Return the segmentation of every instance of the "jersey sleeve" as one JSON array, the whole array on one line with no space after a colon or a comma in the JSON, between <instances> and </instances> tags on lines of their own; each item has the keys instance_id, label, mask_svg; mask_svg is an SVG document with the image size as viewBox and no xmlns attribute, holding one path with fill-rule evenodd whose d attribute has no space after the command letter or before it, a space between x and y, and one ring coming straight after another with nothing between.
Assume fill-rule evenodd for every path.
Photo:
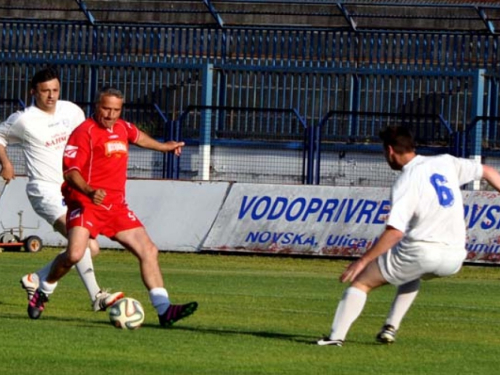
<instances>
[{"instance_id":1,"label":"jersey sleeve","mask_svg":"<svg viewBox=\"0 0 500 375\"><path fill-rule=\"evenodd\" d=\"M18 111L9 116L5 121L0 123L0 145L5 147L9 144L17 144L22 143L24 132L24 127L20 119L22 112Z\"/></svg>"},{"instance_id":2,"label":"jersey sleeve","mask_svg":"<svg viewBox=\"0 0 500 375\"><path fill-rule=\"evenodd\" d=\"M132 123L128 122L125 122L125 126L127 130L127 136L129 143L131 143L135 144L139 138L140 132L136 125Z\"/></svg>"},{"instance_id":3,"label":"jersey sleeve","mask_svg":"<svg viewBox=\"0 0 500 375\"><path fill-rule=\"evenodd\" d=\"M64 150L63 161L63 175L73 170L83 171L85 164L87 164L90 152L89 141L89 134L83 127L79 127L71 134L66 145Z\"/></svg>"},{"instance_id":4,"label":"jersey sleeve","mask_svg":"<svg viewBox=\"0 0 500 375\"><path fill-rule=\"evenodd\" d=\"M475 180L479 180L482 178L483 170L482 164L478 160L453 157L454 164L457 171L457 174L460 185L466 184Z\"/></svg>"}]
</instances>

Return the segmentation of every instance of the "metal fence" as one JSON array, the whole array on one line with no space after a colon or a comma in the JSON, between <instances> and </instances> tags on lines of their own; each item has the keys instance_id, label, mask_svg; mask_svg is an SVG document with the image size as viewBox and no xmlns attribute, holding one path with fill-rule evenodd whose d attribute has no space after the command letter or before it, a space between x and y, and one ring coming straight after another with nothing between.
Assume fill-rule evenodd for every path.
<instances>
[{"instance_id":1,"label":"metal fence","mask_svg":"<svg viewBox=\"0 0 500 375\"><path fill-rule=\"evenodd\" d=\"M378 29L343 27L272 25L206 25L107 23L82 20L71 22L55 20L0 19L0 118L30 103L28 83L35 71L46 64L56 65L61 72L62 98L78 102L90 115L94 91L102 85L113 85L124 91L127 101L123 116L159 139L181 138L189 144L180 159L132 149L129 177L229 180L246 182L295 183L388 186L394 177L382 161L377 135L380 128L390 124L409 123L414 127L423 153L449 152L466 156L485 155L496 164L498 150L499 82L498 70L500 37L492 27L500 9L489 6L491 25L485 29L431 30ZM380 19L380 12L371 7L371 21ZM457 13L455 20L466 16Z\"/></svg>"}]
</instances>

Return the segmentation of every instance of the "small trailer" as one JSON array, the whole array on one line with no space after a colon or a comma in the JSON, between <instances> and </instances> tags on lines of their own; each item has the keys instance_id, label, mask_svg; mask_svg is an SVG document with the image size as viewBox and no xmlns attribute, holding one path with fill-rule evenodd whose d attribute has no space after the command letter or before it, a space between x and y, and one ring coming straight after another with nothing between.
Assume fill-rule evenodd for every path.
<instances>
[{"instance_id":1,"label":"small trailer","mask_svg":"<svg viewBox=\"0 0 500 375\"><path fill-rule=\"evenodd\" d=\"M33 235L24 238L23 234L25 229L38 229L38 227L34 228L24 227L22 224L22 219L23 211L18 211L19 219L19 223L17 227L6 228L1 221L0 223L3 230L0 234L0 249L14 251L21 251L24 247L24 251L31 252L37 252L41 250L43 246L42 240L39 236Z\"/></svg>"}]
</instances>

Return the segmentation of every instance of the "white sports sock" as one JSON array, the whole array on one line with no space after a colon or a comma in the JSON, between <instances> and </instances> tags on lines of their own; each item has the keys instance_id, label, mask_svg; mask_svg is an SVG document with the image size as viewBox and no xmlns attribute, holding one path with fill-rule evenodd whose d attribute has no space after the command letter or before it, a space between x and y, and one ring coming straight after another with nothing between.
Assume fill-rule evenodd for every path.
<instances>
[{"instance_id":1,"label":"white sports sock","mask_svg":"<svg viewBox=\"0 0 500 375\"><path fill-rule=\"evenodd\" d=\"M96 296L101 290L98 284L95 276L91 254L90 248L87 248L82 258L75 266L78 273L88 292L90 298L92 302L94 301Z\"/></svg>"},{"instance_id":2,"label":"white sports sock","mask_svg":"<svg viewBox=\"0 0 500 375\"><path fill-rule=\"evenodd\" d=\"M418 293L420 285L420 279L418 279L413 281L399 286L398 288L385 324L392 325L396 330L399 329L402 320L415 299Z\"/></svg>"},{"instance_id":3,"label":"white sports sock","mask_svg":"<svg viewBox=\"0 0 500 375\"><path fill-rule=\"evenodd\" d=\"M34 272L34 275L37 275L39 281L43 280L47 280L46 279L50 272L51 268L53 264L53 261L52 261L47 264L41 269L37 270L35 274Z\"/></svg>"},{"instance_id":4,"label":"white sports sock","mask_svg":"<svg viewBox=\"0 0 500 375\"><path fill-rule=\"evenodd\" d=\"M165 313L170 305L170 302L167 290L164 288L154 288L149 291L149 293L150 301L157 311L158 315L161 315Z\"/></svg>"},{"instance_id":5,"label":"white sports sock","mask_svg":"<svg viewBox=\"0 0 500 375\"><path fill-rule=\"evenodd\" d=\"M40 283L40 288L42 292L48 296L52 294L56 288L58 283L57 282L53 283L49 283L44 280L43 279Z\"/></svg>"},{"instance_id":6,"label":"white sports sock","mask_svg":"<svg viewBox=\"0 0 500 375\"><path fill-rule=\"evenodd\" d=\"M359 289L351 286L345 290L341 300L338 305L332 325L332 331L330 335L330 340L344 340L352 323L359 317L364 307L367 298L367 294Z\"/></svg>"}]
</instances>

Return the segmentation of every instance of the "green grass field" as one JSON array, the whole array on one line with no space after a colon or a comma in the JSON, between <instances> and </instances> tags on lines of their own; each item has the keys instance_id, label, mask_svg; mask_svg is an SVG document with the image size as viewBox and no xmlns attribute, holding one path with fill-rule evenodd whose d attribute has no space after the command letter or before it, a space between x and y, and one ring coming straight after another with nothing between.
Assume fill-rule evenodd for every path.
<instances>
[{"instance_id":1,"label":"green grass field","mask_svg":"<svg viewBox=\"0 0 500 375\"><path fill-rule=\"evenodd\" d=\"M417 300L404 321L394 345L384 346L376 343L374 337L383 323L394 293L392 285L371 292L364 312L353 326L344 348L312 346L313 341L329 331L335 308L345 286L336 281L346 262L334 260L162 253L160 259L171 298L174 304L197 300L200 308L194 315L168 329L161 329L140 278L136 260L130 253L106 250L94 261L101 286L120 290L142 302L146 312L145 324L137 331L124 331L114 328L109 322L107 313L92 313L86 292L74 270L62 280L40 320L32 321L26 315L27 299L19 284L20 276L39 267L54 257L58 250L45 249L35 254L6 252L0 253L0 374L94 374L382 374L498 374L500 362L500 269L491 267L464 267L459 276L424 282Z\"/></svg>"}]
</instances>

